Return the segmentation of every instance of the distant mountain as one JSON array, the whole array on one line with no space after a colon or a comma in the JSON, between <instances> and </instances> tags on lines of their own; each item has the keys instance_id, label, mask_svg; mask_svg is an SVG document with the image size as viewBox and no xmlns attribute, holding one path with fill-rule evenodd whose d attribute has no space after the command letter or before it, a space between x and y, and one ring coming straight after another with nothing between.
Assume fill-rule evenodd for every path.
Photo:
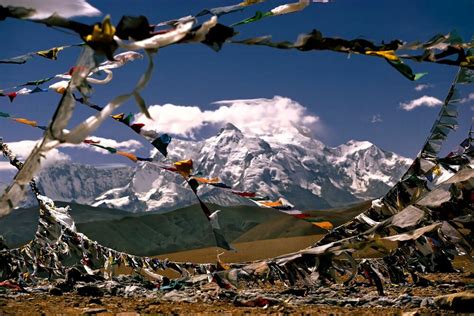
<instances>
[{"instance_id":1,"label":"distant mountain","mask_svg":"<svg viewBox=\"0 0 474 316\"><path fill-rule=\"evenodd\" d=\"M169 148L170 155L165 161L158 155L157 160L170 163L184 159L193 159L195 172L200 172L203 176L218 177L236 190L254 191L261 195L274 199L284 197L298 209L318 209L334 207L381 196L398 181L410 164L410 160L379 148L370 142L353 140L334 148L328 146L296 129L287 133L260 137L244 134L235 125L227 124L217 135L200 141L189 141L174 139ZM195 197L179 175L162 169L153 163L141 163L134 169L126 167L101 168L67 162L60 162L42 171L38 179L39 188L46 195L55 200L120 209L131 212L167 211L196 203ZM254 204L227 191L202 184L199 189L201 196L208 202L225 206ZM31 198L25 205L34 205L35 201Z\"/></svg>"},{"instance_id":2,"label":"distant mountain","mask_svg":"<svg viewBox=\"0 0 474 316\"><path fill-rule=\"evenodd\" d=\"M38 206L32 206L34 207L15 209L7 216L0 218L0 235L6 238L7 244L10 247L15 247L24 244L33 238L38 225L39 215ZM108 221L120 219L127 216L133 216L133 214L119 210L103 208L98 208L72 203L57 202L56 205L61 206L70 205L70 213L77 224L81 224L89 222L100 221Z\"/></svg>"},{"instance_id":3,"label":"distant mountain","mask_svg":"<svg viewBox=\"0 0 474 316\"><path fill-rule=\"evenodd\" d=\"M194 162L195 171L210 177L217 177L237 190L254 191L273 199L284 197L298 208L304 209L329 208L380 196L396 183L411 163L408 159L383 150L368 142L351 141L335 148L328 147L319 141L297 132L290 135L266 137L246 136L238 128L228 123L216 136L198 142L174 140L170 146L169 162L191 158ZM142 164L135 170L131 182L124 186L107 191L96 199L94 206L116 207L134 212L164 210L195 203L195 199L191 191L184 185L181 177L150 164ZM207 186L200 186L201 194L206 201L221 205L249 204L248 200L240 198L227 191Z\"/></svg>"}]
</instances>

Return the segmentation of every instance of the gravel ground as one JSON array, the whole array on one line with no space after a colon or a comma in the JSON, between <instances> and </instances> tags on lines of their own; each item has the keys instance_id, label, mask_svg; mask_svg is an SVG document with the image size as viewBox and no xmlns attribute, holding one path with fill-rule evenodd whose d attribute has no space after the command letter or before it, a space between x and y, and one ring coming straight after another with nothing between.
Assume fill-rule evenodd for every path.
<instances>
[{"instance_id":1,"label":"gravel ground","mask_svg":"<svg viewBox=\"0 0 474 316\"><path fill-rule=\"evenodd\" d=\"M401 286L385 285L385 296L379 296L374 286L358 280L350 286L334 285L326 287L304 288L287 288L278 284L271 286L267 284L261 284L237 290L222 290L214 283L203 282L197 285L176 289L161 290L144 286L131 277L124 277L118 282L109 281L105 284L84 283L78 282L72 290L67 292L50 285L37 286L33 288L27 288L28 293L4 289L0 297L0 315L56 315L60 314L75 315L91 314L108 315L114 314L125 315L148 314L230 314L234 315L251 314L348 314L352 315L363 314L398 315L409 313L414 315L453 314L457 312L474 312L474 274L468 271L463 273L429 274L424 276L432 282L425 286L405 285ZM460 293L456 299L441 299L439 296Z\"/></svg>"}]
</instances>

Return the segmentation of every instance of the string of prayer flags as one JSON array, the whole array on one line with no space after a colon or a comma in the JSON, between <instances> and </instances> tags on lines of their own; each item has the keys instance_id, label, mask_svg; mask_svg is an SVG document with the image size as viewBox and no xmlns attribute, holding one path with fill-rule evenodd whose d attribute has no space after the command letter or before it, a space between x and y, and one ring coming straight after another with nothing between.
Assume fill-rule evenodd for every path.
<instances>
[{"instance_id":1,"label":"string of prayer flags","mask_svg":"<svg viewBox=\"0 0 474 316\"><path fill-rule=\"evenodd\" d=\"M18 87L27 86L38 86L44 83L48 82L54 79L56 77L54 76L52 77L50 77L33 81L29 81L25 83L18 86ZM48 90L42 90L46 92ZM36 87L38 88L40 87Z\"/></svg>"},{"instance_id":2,"label":"string of prayer flags","mask_svg":"<svg viewBox=\"0 0 474 316\"><path fill-rule=\"evenodd\" d=\"M41 79L27 82L5 90L8 90L20 87L31 86L35 86L35 89L20 89L22 90L6 93L0 93L0 96L8 96L11 102L17 97L15 96L43 92L48 92L48 89L52 90L60 94L64 94L74 71L78 71L79 67L72 67L67 74L57 74L57 75ZM89 74L87 78L87 83L100 84L104 84L109 82L112 78L112 74L110 70L121 67L127 63L143 57L143 55L139 53L131 51L128 51L115 55L113 61L106 61L102 63ZM40 88L39 85L50 81L56 78L68 79L66 80L60 81L50 85L47 89ZM100 80L94 78L91 76L101 71L107 72L107 78ZM73 97L78 101L84 104L84 98Z\"/></svg>"},{"instance_id":3,"label":"string of prayer flags","mask_svg":"<svg viewBox=\"0 0 474 316\"><path fill-rule=\"evenodd\" d=\"M261 45L281 49L296 49L301 51L320 50L328 50L337 52L348 53L362 54L370 56L382 57L392 66L408 79L413 80L417 80L425 74L414 74L410 67L403 63L398 56L394 52L401 47L402 42L398 40L394 40L387 44L377 45L367 40L363 39L345 40L346 39L324 37L319 30L314 30L307 34L300 35L295 43L285 42L272 42L269 36L252 38L238 41L232 41L232 43L251 45Z\"/></svg>"},{"instance_id":4,"label":"string of prayer flags","mask_svg":"<svg viewBox=\"0 0 474 316\"><path fill-rule=\"evenodd\" d=\"M152 162L154 158L148 157L147 158L141 157L137 157L135 154L119 150L113 147L106 146L100 145L100 141L96 141L91 139L84 139L83 143L96 147L106 150L110 153L119 155L127 158L134 162L141 161L148 162ZM46 130L46 126L38 125L37 121L31 120L25 118L21 118L13 117L8 113L0 112L0 117L9 118L14 121L23 124L38 128L42 130Z\"/></svg>"},{"instance_id":5,"label":"string of prayer flags","mask_svg":"<svg viewBox=\"0 0 474 316\"><path fill-rule=\"evenodd\" d=\"M0 92L0 96L7 97L9 98L10 102L13 102L15 98L19 95L24 95L37 93L42 92L47 92L48 90L40 88L41 87L36 87L33 89L23 88L17 91L15 91L7 93Z\"/></svg>"},{"instance_id":6,"label":"string of prayer flags","mask_svg":"<svg viewBox=\"0 0 474 316\"><path fill-rule=\"evenodd\" d=\"M420 154L420 159L425 160L435 159L440 150L443 142L447 137L450 130L454 130L457 126L457 104L460 102L461 98L456 87L460 79L466 78L465 73L468 70L464 68L460 68L452 84L441 108L437 119L434 123L429 136Z\"/></svg>"},{"instance_id":7,"label":"string of prayer flags","mask_svg":"<svg viewBox=\"0 0 474 316\"><path fill-rule=\"evenodd\" d=\"M282 15L296 12L301 11L306 8L310 4L310 0L300 0L295 3L284 4L274 8L267 12L257 11L254 16L243 20L232 25L233 27L239 25L246 24L261 20L266 17L273 16ZM325 3L324 1L313 1L318 2Z\"/></svg>"},{"instance_id":8,"label":"string of prayer flags","mask_svg":"<svg viewBox=\"0 0 474 316\"><path fill-rule=\"evenodd\" d=\"M44 126L38 125L37 121L31 120L24 118L14 117L12 116L8 113L4 112L0 112L0 117L4 118L8 118L18 123L31 126L32 127L38 128L42 130L46 130L46 126Z\"/></svg>"},{"instance_id":9,"label":"string of prayer flags","mask_svg":"<svg viewBox=\"0 0 474 316\"><path fill-rule=\"evenodd\" d=\"M67 48L83 46L82 42L81 44L66 45L57 47L54 47L46 50L42 50L34 52L31 52L23 55L10 58L6 59L0 59L0 64L23 64L35 56L39 56L48 59L53 60L57 60L59 52Z\"/></svg>"},{"instance_id":10,"label":"string of prayer flags","mask_svg":"<svg viewBox=\"0 0 474 316\"><path fill-rule=\"evenodd\" d=\"M127 117L124 113L119 113L111 116L114 120L125 124L138 134L142 135L144 137L148 137L148 135L143 135L146 133L142 133L142 128L146 125L142 123L135 123L131 124L131 120L134 115L130 113ZM171 142L172 138L167 134L162 134L152 140L151 143L165 158L168 154L167 149L168 146ZM103 108L97 105L91 103L86 99L84 97L78 98L74 96L75 100L97 111L101 111Z\"/></svg>"},{"instance_id":11,"label":"string of prayer flags","mask_svg":"<svg viewBox=\"0 0 474 316\"><path fill-rule=\"evenodd\" d=\"M208 9L204 9L195 15L197 17L204 16L210 14L218 17L227 14L239 11L242 11L245 7L256 4L264 2L266 0L246 0L242 2L234 5L225 6Z\"/></svg>"},{"instance_id":12,"label":"string of prayer flags","mask_svg":"<svg viewBox=\"0 0 474 316\"><path fill-rule=\"evenodd\" d=\"M116 154L127 158L134 162L141 161L143 161L150 162L154 160L150 157L145 158L141 157L138 157L134 154L129 152L121 151L115 148L107 146L100 145L98 142L96 142L89 140L84 140L83 142L92 146L98 147L108 151L108 152L112 154Z\"/></svg>"},{"instance_id":13,"label":"string of prayer flags","mask_svg":"<svg viewBox=\"0 0 474 316\"><path fill-rule=\"evenodd\" d=\"M470 77L472 70L461 66L450 87L436 120L433 124L430 133L419 154L410 167L399 182L383 197L382 201L392 212L396 212L411 204L416 200L424 193L454 174L458 167L451 167L449 162L459 156L464 157L460 160L465 161L466 150L461 150L457 153L450 153L447 158L441 159L437 157L440 151L442 145L451 131L457 127L457 105L461 99L456 86L460 84L472 83L472 81L466 78ZM472 49L468 49L467 55L472 55Z\"/></svg>"},{"instance_id":14,"label":"string of prayer flags","mask_svg":"<svg viewBox=\"0 0 474 316\"><path fill-rule=\"evenodd\" d=\"M149 24L145 16L135 17L125 16L120 22L120 32L111 24L109 16L105 18L102 23L88 25L55 16L36 22L69 29L76 32L99 54L105 54L111 61L113 51L119 46L123 48L135 49L155 49L172 44L198 40L218 51L224 42L235 35L234 30L221 24L215 24L215 19L207 21L197 28L193 28L196 21L196 17L187 17L158 24L171 26L171 29L152 33L154 26ZM401 59L407 59L474 68L474 56L470 56L465 53L465 49L474 45L461 42L461 38L453 33L446 35L437 35L424 43L403 44L400 40L397 46L383 44L379 47L371 42L363 39L347 40L335 38L323 38L315 32L301 36L294 45L287 42L272 43L266 38L265 42L252 39L234 42L250 45L265 45L282 49L296 48L303 51L310 50L330 50L348 53L355 53L384 58L393 67L410 80L419 80L425 73L414 73L409 66L405 65ZM301 11L310 4L310 0L299 0L301 1L281 5L263 13L259 12L253 17L237 23L233 25L249 23L270 16L274 16ZM262 2L263 1L245 1L234 6L203 10L197 16L211 14L215 17L226 12L231 12L245 6ZM395 51L401 49L424 49L423 55L405 55L397 56ZM22 14L10 8L5 8L4 17L25 18ZM60 51L62 47L46 51L44 55L54 57L56 51ZM451 60L446 58L453 55L457 55L457 60ZM312 2L327 3L327 0L316 0ZM137 104L143 103L141 98L137 97ZM122 40L135 40L127 43ZM438 54L434 50L442 50Z\"/></svg>"}]
</instances>

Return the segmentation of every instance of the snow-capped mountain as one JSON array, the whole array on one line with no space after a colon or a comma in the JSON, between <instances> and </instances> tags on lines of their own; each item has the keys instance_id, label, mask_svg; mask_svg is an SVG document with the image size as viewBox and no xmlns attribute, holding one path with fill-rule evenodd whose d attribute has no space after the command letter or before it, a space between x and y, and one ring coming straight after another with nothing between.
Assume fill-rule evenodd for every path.
<instances>
[{"instance_id":1,"label":"snow-capped mountain","mask_svg":"<svg viewBox=\"0 0 474 316\"><path fill-rule=\"evenodd\" d=\"M233 124L227 124L217 135L201 141L187 141L174 139L169 148L170 155L165 161L170 162L186 159L193 159L195 171L207 177L218 177L225 183L240 191L253 191L273 199L284 197L299 209L312 209L333 207L363 199L379 197L395 184L411 163L409 159L384 151L367 141L352 141L334 148L325 146L322 142L307 136L295 129L294 133L265 136L246 136ZM95 206L115 207L132 212L167 210L196 203L195 197L179 175L162 169L153 163L142 163L133 172L123 170L128 176L111 172L110 188L106 190L106 182L96 186L88 182L85 196L81 196L83 203L91 203ZM199 189L200 196L207 201L222 205L245 204L250 202L233 194L227 190L201 185ZM54 179L40 181L46 187L55 189ZM72 188L72 184L62 186L60 197L67 197L67 187ZM78 185L83 181L73 180L75 175L71 174L71 180ZM56 198L54 193L50 191L51 197ZM78 188L74 187L75 192L79 192ZM79 196L73 198L79 200Z\"/></svg>"},{"instance_id":2,"label":"snow-capped mountain","mask_svg":"<svg viewBox=\"0 0 474 316\"><path fill-rule=\"evenodd\" d=\"M298 209L313 209L334 207L364 199L379 197L395 184L411 163L409 159L385 151L366 141L350 141L335 148L329 147L296 128L288 133L262 136L244 135L235 125L227 124L217 135L200 141L189 141L174 139L168 149L170 154L166 160L162 160L161 155L157 153L157 159L161 164L186 159L192 159L194 163L194 173L199 173L204 177L219 177L222 182L239 191L252 191L272 199L283 197ZM50 166L42 171L37 180L40 190L52 199L60 201L73 201L77 203L121 209L132 212L165 211L196 203L196 198L180 176L172 172L164 170L154 163L141 163L135 168L120 166L99 167L72 163L67 160ZM221 205L252 204L249 200L233 194L228 190L201 184L199 188L199 195L206 201ZM23 205L28 206L35 205L32 194Z\"/></svg>"},{"instance_id":3,"label":"snow-capped mountain","mask_svg":"<svg viewBox=\"0 0 474 316\"><path fill-rule=\"evenodd\" d=\"M57 201L75 202L81 204L92 204L98 196L104 192L116 187L125 186L134 174L134 169L127 166L100 166L100 167L89 165L73 163L69 161L59 161L42 170L36 179L37 185L41 193ZM37 203L32 193L28 193L27 200L22 203L22 206L31 206Z\"/></svg>"}]
</instances>

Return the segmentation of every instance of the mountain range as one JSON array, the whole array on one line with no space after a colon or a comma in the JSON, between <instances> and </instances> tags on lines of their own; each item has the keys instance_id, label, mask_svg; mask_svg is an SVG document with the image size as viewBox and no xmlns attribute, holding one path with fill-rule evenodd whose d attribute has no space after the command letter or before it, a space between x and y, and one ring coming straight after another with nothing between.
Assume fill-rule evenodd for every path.
<instances>
[{"instance_id":1,"label":"mountain range","mask_svg":"<svg viewBox=\"0 0 474 316\"><path fill-rule=\"evenodd\" d=\"M252 191L272 199L284 198L297 208L305 210L330 208L381 196L398 181L410 164L411 160L379 148L370 142L353 140L336 147L329 147L297 128L287 133L261 136L245 134L229 122L214 136L198 141L174 139L170 145L168 157L164 161L159 153L155 153L155 159L161 164L192 158L194 165L194 172L206 177L219 177L222 182L239 191ZM38 177L38 185L43 194L57 201L63 201L124 210L130 212L168 211L197 203L195 197L179 175L163 169L156 163L139 163L136 168L126 167L98 167L68 162L59 162L44 169ZM249 200L233 194L229 190L201 184L199 194L205 201L224 206L252 204ZM34 201L31 197L23 206L33 205Z\"/></svg>"}]
</instances>

